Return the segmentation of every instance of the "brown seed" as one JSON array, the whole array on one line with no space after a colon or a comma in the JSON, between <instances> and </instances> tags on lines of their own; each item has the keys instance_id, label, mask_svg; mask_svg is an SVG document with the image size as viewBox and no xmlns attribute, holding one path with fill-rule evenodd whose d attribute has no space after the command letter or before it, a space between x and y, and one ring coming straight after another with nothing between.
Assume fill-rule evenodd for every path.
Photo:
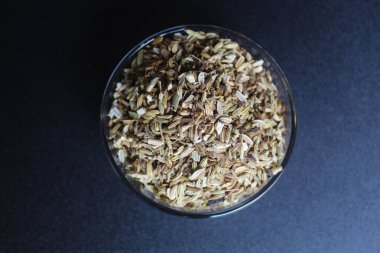
<instances>
[{"instance_id":1,"label":"brown seed","mask_svg":"<svg viewBox=\"0 0 380 253\"><path fill-rule=\"evenodd\" d=\"M153 44L155 46L160 44L163 40L163 36L161 36L157 38L152 42L152 46Z\"/></svg>"}]
</instances>

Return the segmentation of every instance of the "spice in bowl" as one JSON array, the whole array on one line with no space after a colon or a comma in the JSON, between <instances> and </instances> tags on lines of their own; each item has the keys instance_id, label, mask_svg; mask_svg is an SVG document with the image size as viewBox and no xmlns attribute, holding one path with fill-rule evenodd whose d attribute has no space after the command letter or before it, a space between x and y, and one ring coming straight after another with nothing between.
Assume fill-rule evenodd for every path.
<instances>
[{"instance_id":1,"label":"spice in bowl","mask_svg":"<svg viewBox=\"0 0 380 253\"><path fill-rule=\"evenodd\" d=\"M254 59L251 54L237 43L227 38L221 38L218 34L199 31L185 30L185 33L177 33L170 36L157 38L140 50L129 68L124 70L124 79L117 83L113 95L113 102L108 115L109 137L125 174L138 182L142 191L151 192L157 198L174 207L199 210L230 206L246 196L258 191L267 183L269 179L282 170L281 163L284 157L285 133L285 107L269 72L264 66L264 60Z\"/></svg>"}]
</instances>

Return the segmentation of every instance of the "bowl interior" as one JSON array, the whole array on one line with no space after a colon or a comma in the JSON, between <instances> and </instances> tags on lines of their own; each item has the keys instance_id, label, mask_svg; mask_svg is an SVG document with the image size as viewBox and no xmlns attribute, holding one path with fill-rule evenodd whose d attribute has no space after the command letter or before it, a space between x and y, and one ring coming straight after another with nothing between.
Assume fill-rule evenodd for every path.
<instances>
[{"instance_id":1,"label":"bowl interior","mask_svg":"<svg viewBox=\"0 0 380 253\"><path fill-rule=\"evenodd\" d=\"M214 32L225 38L229 38L239 43L241 47L245 48L256 59L263 59L265 68L270 71L273 81L279 92L280 98L285 105L286 109L285 114L286 131L285 136L285 156L282 162L282 166L285 166L290 155L295 138L296 120L293 99L287 80L281 69L271 56L260 46L248 38L240 34L224 28L206 25L185 25L164 30L149 37L140 43L125 55L116 67L108 81L103 97L101 108L101 132L106 151L113 168L123 181L133 188L137 194L155 206L165 211L183 216L200 217L211 217L223 215L239 209L255 201L267 191L279 177L283 171L274 176L258 191L252 194L242 198L237 203L225 208L220 208L210 207L209 209L195 210L184 209L171 206L157 198L151 193L147 191L142 192L135 180L124 174L122 166L118 159L112 144L108 137L108 131L107 127L108 119L108 114L113 100L112 93L116 86L116 83L123 79L123 69L130 67L132 61L135 57L139 50L147 45L155 38L159 36L168 36L178 32L182 32L186 29L198 30L208 32Z\"/></svg>"}]
</instances>

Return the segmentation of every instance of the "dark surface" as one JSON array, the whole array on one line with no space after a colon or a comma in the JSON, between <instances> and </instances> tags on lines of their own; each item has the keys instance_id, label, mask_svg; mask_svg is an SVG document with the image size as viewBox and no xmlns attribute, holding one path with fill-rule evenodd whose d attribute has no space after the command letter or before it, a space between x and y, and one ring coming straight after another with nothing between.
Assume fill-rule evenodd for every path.
<instances>
[{"instance_id":1,"label":"dark surface","mask_svg":"<svg viewBox=\"0 0 380 253\"><path fill-rule=\"evenodd\" d=\"M185 2L139 1L133 6L126 1L90 1L75 5L52 3L38 4L33 1L23 4L12 2L1 7L0 76L2 91L0 146L0 252L263 252L380 252L380 111L380 5L378 1L217 1ZM107 79L119 59L133 46L147 36L162 29L185 23L202 23L220 25L243 33L263 46L281 65L293 89L298 115L298 129L296 145L286 173L264 198L253 205L235 214L220 218L207 220L195 220L171 216L150 207L125 186L111 169L102 146L99 130L99 113L101 96Z\"/></svg>"}]
</instances>

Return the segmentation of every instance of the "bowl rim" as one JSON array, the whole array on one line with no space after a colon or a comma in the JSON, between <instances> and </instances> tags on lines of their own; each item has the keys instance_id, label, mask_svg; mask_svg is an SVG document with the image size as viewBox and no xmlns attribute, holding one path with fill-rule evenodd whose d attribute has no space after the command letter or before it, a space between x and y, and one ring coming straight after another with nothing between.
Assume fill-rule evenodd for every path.
<instances>
[{"instance_id":1,"label":"bowl rim","mask_svg":"<svg viewBox=\"0 0 380 253\"><path fill-rule=\"evenodd\" d=\"M106 152L109 161L113 169L123 182L139 196L151 205L167 213L183 217L200 218L210 218L223 216L229 214L234 213L252 204L262 197L278 180L284 172L294 147L296 136L296 130L297 126L296 117L296 113L293 95L290 88L288 80L278 64L269 53L258 44L246 36L238 32L220 26L201 24L186 24L168 28L160 31L149 36L135 46L124 55L113 70L107 82L102 98L100 112L100 126L102 142ZM252 44L263 54L278 73L283 85L290 104L290 113L291 121L289 143L282 164L283 170L274 176L258 191L239 203L233 205L224 209L212 211L196 212L177 210L161 204L152 200L131 184L114 160L112 152L108 144L107 134L106 117L108 115L107 106L108 97L116 77L120 74L126 61L137 52L157 37L178 32L183 32L184 29L204 29L208 30L213 29L223 32L227 34L232 34L245 40Z\"/></svg>"}]
</instances>

